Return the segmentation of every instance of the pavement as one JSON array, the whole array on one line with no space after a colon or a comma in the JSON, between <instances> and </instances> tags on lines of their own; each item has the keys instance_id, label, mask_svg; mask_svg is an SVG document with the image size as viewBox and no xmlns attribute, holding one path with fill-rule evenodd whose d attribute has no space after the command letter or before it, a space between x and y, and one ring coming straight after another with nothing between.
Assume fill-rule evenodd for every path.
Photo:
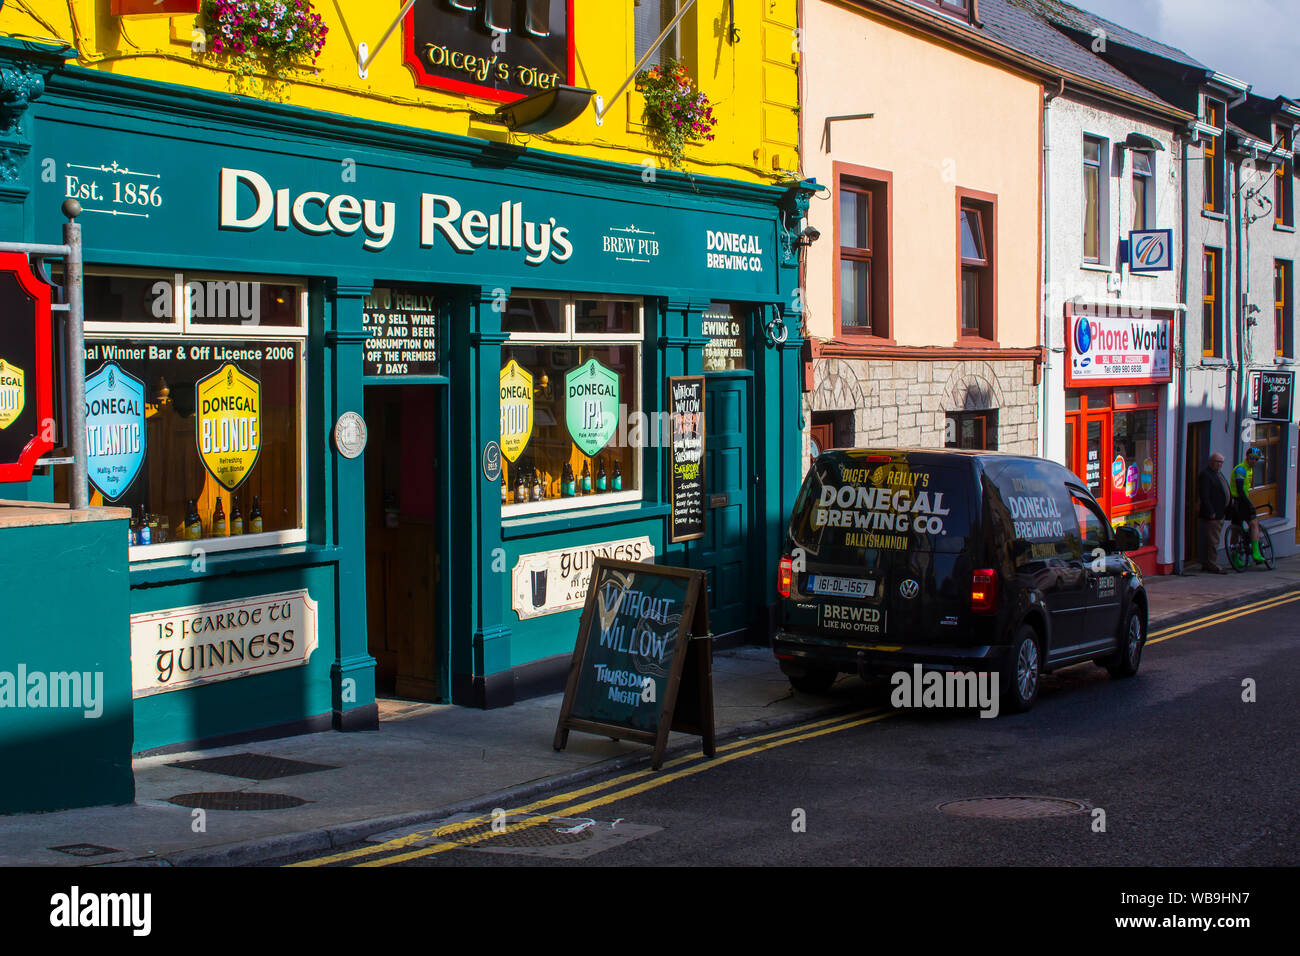
<instances>
[{"instance_id":1,"label":"pavement","mask_svg":"<svg viewBox=\"0 0 1300 956\"><path fill-rule=\"evenodd\" d=\"M383 831L440 820L457 813L515 806L552 787L569 786L624 768L648 766L650 748L574 731L564 752L551 747L563 695L556 694L489 711L397 700L380 700L380 730L356 733L326 732L202 751L136 758L136 803L128 805L0 816L0 866L243 865L342 846ZM719 741L756 735L850 708L862 697L857 678L842 678L825 696L795 694L766 647L744 647L716 653L714 663L716 726ZM1200 573L1146 578L1153 630L1300 588L1300 556L1279 559L1275 570L1215 575ZM233 754L254 754L325 766L295 775L261 780L178 767L176 763ZM285 795L294 806L268 810L195 810L169 802L181 794L234 791L252 800L261 795ZM698 752L700 738L672 734L668 754ZM95 855L79 856L53 847L90 844Z\"/></svg>"}]
</instances>

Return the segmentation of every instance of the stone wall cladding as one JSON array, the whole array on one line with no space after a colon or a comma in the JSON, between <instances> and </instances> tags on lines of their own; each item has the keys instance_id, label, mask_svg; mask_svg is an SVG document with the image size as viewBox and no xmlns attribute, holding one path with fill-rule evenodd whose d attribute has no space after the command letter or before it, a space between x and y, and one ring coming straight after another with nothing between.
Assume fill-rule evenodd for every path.
<instances>
[{"instance_id":1,"label":"stone wall cladding","mask_svg":"<svg viewBox=\"0 0 1300 956\"><path fill-rule=\"evenodd\" d=\"M946 415L950 411L998 409L998 450L1036 455L1039 399L1032 360L904 361L823 358L814 362L815 388L804 397L805 421L811 421L811 412L853 411L856 446L913 446L944 447Z\"/></svg>"}]
</instances>

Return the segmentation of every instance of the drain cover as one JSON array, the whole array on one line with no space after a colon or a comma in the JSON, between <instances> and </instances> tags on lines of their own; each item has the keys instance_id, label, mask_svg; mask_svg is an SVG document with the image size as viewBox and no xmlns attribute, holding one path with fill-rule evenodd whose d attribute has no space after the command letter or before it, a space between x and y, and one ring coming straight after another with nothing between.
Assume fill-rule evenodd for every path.
<instances>
[{"instance_id":1,"label":"drain cover","mask_svg":"<svg viewBox=\"0 0 1300 956\"><path fill-rule=\"evenodd\" d=\"M970 818L1018 820L1070 815L1086 811L1088 805L1076 800L1047 797L1013 796L994 796L959 800L940 804L937 809L941 812L955 817Z\"/></svg>"},{"instance_id":2,"label":"drain cover","mask_svg":"<svg viewBox=\"0 0 1300 956\"><path fill-rule=\"evenodd\" d=\"M293 760L248 752L173 763L167 766L258 780L267 780L339 768L335 766Z\"/></svg>"},{"instance_id":3,"label":"drain cover","mask_svg":"<svg viewBox=\"0 0 1300 956\"><path fill-rule=\"evenodd\" d=\"M169 798L169 802L179 806L209 810L248 811L278 810L299 807L308 801L291 795L272 793L253 793L226 791L211 792L182 794Z\"/></svg>"},{"instance_id":4,"label":"drain cover","mask_svg":"<svg viewBox=\"0 0 1300 956\"><path fill-rule=\"evenodd\" d=\"M122 852L116 849L104 846L86 843L75 844L50 847L48 849L80 857L90 857Z\"/></svg>"}]
</instances>

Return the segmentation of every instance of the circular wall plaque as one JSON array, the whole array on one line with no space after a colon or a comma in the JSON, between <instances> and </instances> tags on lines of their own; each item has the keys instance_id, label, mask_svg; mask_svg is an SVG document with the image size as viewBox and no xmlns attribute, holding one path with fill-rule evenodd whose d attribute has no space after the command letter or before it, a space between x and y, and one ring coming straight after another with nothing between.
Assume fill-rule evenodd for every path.
<instances>
[{"instance_id":1,"label":"circular wall plaque","mask_svg":"<svg viewBox=\"0 0 1300 956\"><path fill-rule=\"evenodd\" d=\"M501 450L497 441L490 441L484 446L482 465L484 477L490 482L496 482L500 480L501 474Z\"/></svg>"},{"instance_id":2,"label":"circular wall plaque","mask_svg":"<svg viewBox=\"0 0 1300 956\"><path fill-rule=\"evenodd\" d=\"M333 433L336 447L339 453L349 459L355 459L363 452L366 446L368 434L364 420L359 414L353 411L348 411L340 415L335 425Z\"/></svg>"}]
</instances>

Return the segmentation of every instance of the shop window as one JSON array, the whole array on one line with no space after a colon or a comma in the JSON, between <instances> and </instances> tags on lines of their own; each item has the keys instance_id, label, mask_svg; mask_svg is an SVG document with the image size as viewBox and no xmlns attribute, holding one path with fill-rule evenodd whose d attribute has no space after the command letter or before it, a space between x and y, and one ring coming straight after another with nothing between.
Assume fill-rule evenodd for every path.
<instances>
[{"instance_id":1,"label":"shop window","mask_svg":"<svg viewBox=\"0 0 1300 956\"><path fill-rule=\"evenodd\" d=\"M1290 228L1294 227L1294 185L1295 175L1292 127L1279 125L1275 127L1276 133L1274 140L1275 149L1279 149L1285 160L1281 168L1275 171L1274 203L1275 223L1278 227Z\"/></svg>"},{"instance_id":2,"label":"shop window","mask_svg":"<svg viewBox=\"0 0 1300 956\"><path fill-rule=\"evenodd\" d=\"M1108 156L1107 141L1097 137L1085 136L1083 150L1083 214L1084 262L1103 264L1105 251L1108 247L1106 235L1108 203Z\"/></svg>"},{"instance_id":3,"label":"shop window","mask_svg":"<svg viewBox=\"0 0 1300 956\"><path fill-rule=\"evenodd\" d=\"M1222 270L1219 250L1206 247L1203 252L1203 289L1202 354L1206 357L1223 358L1222 337L1223 299L1221 293Z\"/></svg>"},{"instance_id":4,"label":"shop window","mask_svg":"<svg viewBox=\"0 0 1300 956\"><path fill-rule=\"evenodd\" d=\"M1204 141L1203 150L1203 185L1204 189L1203 208L1207 212L1224 213L1223 195L1223 186L1225 174L1223 133L1225 108L1223 102L1207 98L1205 102L1205 122L1219 131Z\"/></svg>"},{"instance_id":5,"label":"shop window","mask_svg":"<svg viewBox=\"0 0 1300 956\"><path fill-rule=\"evenodd\" d=\"M751 318L749 311L733 307L732 303L713 301L702 315L702 332L706 340L703 350L703 372L718 372L746 370L748 366L748 327Z\"/></svg>"},{"instance_id":6,"label":"shop window","mask_svg":"<svg viewBox=\"0 0 1300 956\"><path fill-rule=\"evenodd\" d=\"M1155 203L1154 153L1146 151L1134 151L1132 155L1133 201L1133 211L1132 230L1146 230L1152 225Z\"/></svg>"},{"instance_id":7,"label":"shop window","mask_svg":"<svg viewBox=\"0 0 1300 956\"><path fill-rule=\"evenodd\" d=\"M1156 500L1157 495L1156 480L1156 463L1158 459L1157 436L1157 409L1140 409L1131 411L1114 411L1112 419L1112 455L1110 471L1111 486L1110 498L1112 510Z\"/></svg>"},{"instance_id":8,"label":"shop window","mask_svg":"<svg viewBox=\"0 0 1300 956\"><path fill-rule=\"evenodd\" d=\"M522 295L510 298L503 323L513 331L502 351L500 444L504 458L501 491L503 516L523 515L641 500L641 448L667 442L666 415L646 416L641 411L642 306L637 300L596 297Z\"/></svg>"},{"instance_id":9,"label":"shop window","mask_svg":"<svg viewBox=\"0 0 1300 956\"><path fill-rule=\"evenodd\" d=\"M838 237L838 262L837 331L842 336L870 336L887 339L891 336L889 247L890 223L890 176L886 173L854 167L854 175L838 172L842 164L837 164L836 232Z\"/></svg>"},{"instance_id":10,"label":"shop window","mask_svg":"<svg viewBox=\"0 0 1300 956\"><path fill-rule=\"evenodd\" d=\"M306 292L301 281L266 277L89 269L85 279L87 425L91 502L132 509L132 561L190 554L197 539L208 552L305 540L305 396ZM55 490L66 501L67 485Z\"/></svg>"},{"instance_id":11,"label":"shop window","mask_svg":"<svg viewBox=\"0 0 1300 956\"><path fill-rule=\"evenodd\" d=\"M1257 422L1255 426L1255 437L1253 445L1263 450L1264 460L1255 466L1252 478L1251 500L1261 513L1277 516L1283 514L1284 486L1287 473L1287 445L1284 439L1286 427L1283 423L1269 423Z\"/></svg>"},{"instance_id":12,"label":"shop window","mask_svg":"<svg viewBox=\"0 0 1300 956\"><path fill-rule=\"evenodd\" d=\"M1294 307L1293 288L1293 262L1275 259L1274 274L1275 351L1278 357L1294 357L1293 311Z\"/></svg>"},{"instance_id":13,"label":"shop window","mask_svg":"<svg viewBox=\"0 0 1300 956\"><path fill-rule=\"evenodd\" d=\"M952 448L983 450L997 450L997 426L998 414L997 410L950 412L946 415L945 433L945 447Z\"/></svg>"},{"instance_id":14,"label":"shop window","mask_svg":"<svg viewBox=\"0 0 1300 956\"><path fill-rule=\"evenodd\" d=\"M682 0L637 0L633 7L634 31L634 61L639 62L663 31L678 14ZM669 59L681 60L690 66L695 17L693 8L643 64L642 69L663 65Z\"/></svg>"},{"instance_id":15,"label":"shop window","mask_svg":"<svg viewBox=\"0 0 1300 956\"><path fill-rule=\"evenodd\" d=\"M996 276L995 270L996 226L996 207L994 201L983 201L963 194L959 191L960 200L958 220L960 268L959 293L959 339L977 338L991 340L996 338L995 326Z\"/></svg>"}]
</instances>

